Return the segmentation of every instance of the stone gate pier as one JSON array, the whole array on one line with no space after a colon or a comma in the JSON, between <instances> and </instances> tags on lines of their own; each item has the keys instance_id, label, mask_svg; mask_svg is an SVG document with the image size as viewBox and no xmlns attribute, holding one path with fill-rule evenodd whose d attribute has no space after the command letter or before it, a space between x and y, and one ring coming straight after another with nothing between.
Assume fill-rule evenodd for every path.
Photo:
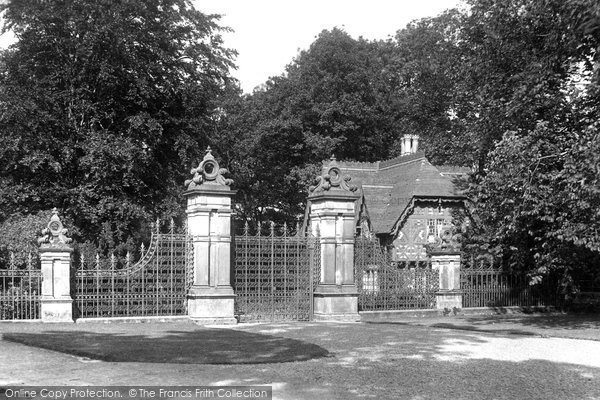
<instances>
[{"instance_id":1,"label":"stone gate pier","mask_svg":"<svg viewBox=\"0 0 600 400\"><path fill-rule=\"evenodd\" d=\"M460 287L460 274L461 256L460 245L452 236L450 231L446 230L442 235L437 242L429 246L428 252L431 259L431 265L433 270L437 270L439 274L439 289L436 293L436 308L439 310L449 309L449 310L462 308L462 291Z\"/></svg>"},{"instance_id":2,"label":"stone gate pier","mask_svg":"<svg viewBox=\"0 0 600 400\"><path fill-rule=\"evenodd\" d=\"M42 232L43 236L38 239L41 265L42 281L40 302L41 308L41 318L43 322L73 322L73 302L70 285L71 279L71 255L74 248L69 244L73 241L66 236L67 231L64 227L58 215L58 210L54 207L52 216L47 226Z\"/></svg>"},{"instance_id":3,"label":"stone gate pier","mask_svg":"<svg viewBox=\"0 0 600 400\"><path fill-rule=\"evenodd\" d=\"M236 192L229 187L234 181L223 177L228 171L224 168L220 168L209 147L202 161L197 168L192 169L193 178L185 182L187 190L184 194L187 200L187 209L188 233L192 238L194 250L193 263L193 283L188 295L188 315L192 321L202 324L236 324L234 316L234 293L231 283L231 247L232 199Z\"/></svg>"},{"instance_id":4,"label":"stone gate pier","mask_svg":"<svg viewBox=\"0 0 600 400\"><path fill-rule=\"evenodd\" d=\"M358 292L355 284L354 273L355 208L358 197L356 193L357 187L348 183L352 179L348 176L343 176L333 155L328 165L324 170L323 175L317 178L317 185L309 188L309 214L310 224L309 228L315 236L320 234L321 256L321 266L320 281L314 292L314 320L337 320L356 321L360 319L358 312Z\"/></svg>"}]
</instances>

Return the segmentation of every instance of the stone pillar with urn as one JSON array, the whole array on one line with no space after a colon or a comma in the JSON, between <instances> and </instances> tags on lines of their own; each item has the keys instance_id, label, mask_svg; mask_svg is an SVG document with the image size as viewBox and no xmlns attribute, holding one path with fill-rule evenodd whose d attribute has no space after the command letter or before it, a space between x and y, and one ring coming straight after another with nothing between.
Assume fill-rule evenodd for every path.
<instances>
[{"instance_id":1,"label":"stone pillar with urn","mask_svg":"<svg viewBox=\"0 0 600 400\"><path fill-rule=\"evenodd\" d=\"M359 320L358 307L358 292L355 284L354 273L355 208L358 197L356 193L357 187L348 183L352 179L348 176L343 176L333 155L329 163L325 168L323 175L318 177L316 186L310 186L309 191L310 212L309 212L310 224L309 228L314 235L320 235L321 257L321 264L320 281L314 292L314 320L337 320L354 321Z\"/></svg>"},{"instance_id":2,"label":"stone pillar with urn","mask_svg":"<svg viewBox=\"0 0 600 400\"><path fill-rule=\"evenodd\" d=\"M41 298L40 298L42 322L73 322L73 302L70 291L71 256L73 249L70 244L73 240L66 236L67 231L64 227L58 215L58 210L54 207L52 216L47 226L42 232L43 236L38 239L40 246L39 252L40 256L42 277Z\"/></svg>"},{"instance_id":3,"label":"stone pillar with urn","mask_svg":"<svg viewBox=\"0 0 600 400\"><path fill-rule=\"evenodd\" d=\"M193 283L188 295L188 314L191 320L200 324L236 324L234 316L234 293L231 284L231 249L232 199L235 193L230 187L233 181L224 177L228 171L224 168L220 168L209 147L202 161L197 168L192 169L193 178L185 182L187 190L184 194L187 200L187 211L188 233L192 238L194 251L193 260Z\"/></svg>"}]
</instances>

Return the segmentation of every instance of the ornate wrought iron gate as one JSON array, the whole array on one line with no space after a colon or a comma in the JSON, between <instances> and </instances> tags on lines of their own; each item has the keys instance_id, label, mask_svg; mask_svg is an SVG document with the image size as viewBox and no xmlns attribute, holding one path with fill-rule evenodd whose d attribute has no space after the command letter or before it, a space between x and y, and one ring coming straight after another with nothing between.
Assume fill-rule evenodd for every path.
<instances>
[{"instance_id":1,"label":"ornate wrought iron gate","mask_svg":"<svg viewBox=\"0 0 600 400\"><path fill-rule=\"evenodd\" d=\"M193 248L188 234L175 234L172 222L169 233L162 234L157 231L152 235L150 244L146 252L142 244L142 258L134 264L129 254L122 260L118 260L113 256L109 259L101 259L97 256L90 264L87 260L82 259L74 277L73 294L79 318L106 317L168 316L187 314L187 292L192 283L192 271Z\"/></svg>"},{"instance_id":2,"label":"ornate wrought iron gate","mask_svg":"<svg viewBox=\"0 0 600 400\"><path fill-rule=\"evenodd\" d=\"M0 269L0 320L17 320L40 319L40 303L41 285L42 277L37 258L35 260L30 253L23 268L19 268L15 260L14 254L11 254L8 269Z\"/></svg>"},{"instance_id":3,"label":"ornate wrought iron gate","mask_svg":"<svg viewBox=\"0 0 600 400\"><path fill-rule=\"evenodd\" d=\"M270 233L262 236L260 224L255 235L250 235L247 223L243 234L235 237L234 291L236 295L235 310L236 317L242 322L253 321L272 321L283 320L306 321L312 319L313 309L313 290L319 278L320 258L320 246L318 238L290 234L284 225L282 235L276 234L274 225L271 225Z\"/></svg>"},{"instance_id":4,"label":"ornate wrought iron gate","mask_svg":"<svg viewBox=\"0 0 600 400\"><path fill-rule=\"evenodd\" d=\"M503 270L501 265L491 256L485 256L476 260L474 257L462 261L460 275L463 298L462 304L463 308L476 307L495 307L518 306L526 307L533 306L545 306L556 305L557 294L553 284L547 280L537 285L530 285L528 277L522 273L513 273Z\"/></svg>"},{"instance_id":5,"label":"ornate wrought iron gate","mask_svg":"<svg viewBox=\"0 0 600 400\"><path fill-rule=\"evenodd\" d=\"M355 277L359 294L358 303L359 311L373 311L411 309L426 309L435 308L436 299L435 294L439 287L439 272L431 269L429 263L417 262L410 262L394 263L390 260L387 250L374 238L358 237L355 242Z\"/></svg>"}]
</instances>

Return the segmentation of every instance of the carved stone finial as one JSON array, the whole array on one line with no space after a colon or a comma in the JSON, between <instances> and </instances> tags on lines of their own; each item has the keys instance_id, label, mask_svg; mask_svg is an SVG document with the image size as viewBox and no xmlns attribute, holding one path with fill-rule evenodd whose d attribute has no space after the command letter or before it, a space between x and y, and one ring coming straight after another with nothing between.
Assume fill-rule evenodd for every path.
<instances>
[{"instance_id":1,"label":"carved stone finial","mask_svg":"<svg viewBox=\"0 0 600 400\"><path fill-rule=\"evenodd\" d=\"M314 185L309 187L309 193L317 193L325 191L333 190L354 192L358 189L356 185L349 184L351 177L347 175L343 175L337 163L335 156L332 155L328 165L325 169L325 173L322 175L317 177Z\"/></svg>"},{"instance_id":2,"label":"carved stone finial","mask_svg":"<svg viewBox=\"0 0 600 400\"><path fill-rule=\"evenodd\" d=\"M226 168L220 168L212 153L210 146L207 146L206 153L202 161L197 168L193 168L191 171L193 178L185 181L185 185L189 191L202 185L214 185L229 186L233 183L232 179L225 178L223 175L230 173Z\"/></svg>"},{"instance_id":3,"label":"carved stone finial","mask_svg":"<svg viewBox=\"0 0 600 400\"><path fill-rule=\"evenodd\" d=\"M38 240L38 242L42 248L71 248L68 246L72 241L72 239L67 237L67 229L63 225L59 217L57 207L52 210L53 214L46 228L42 230L42 236Z\"/></svg>"}]
</instances>

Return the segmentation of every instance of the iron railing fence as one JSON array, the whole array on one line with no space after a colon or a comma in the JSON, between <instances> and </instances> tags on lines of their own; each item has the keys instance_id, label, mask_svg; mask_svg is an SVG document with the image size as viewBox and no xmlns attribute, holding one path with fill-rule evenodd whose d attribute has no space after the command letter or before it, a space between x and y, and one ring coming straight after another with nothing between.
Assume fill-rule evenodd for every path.
<instances>
[{"instance_id":1,"label":"iron railing fence","mask_svg":"<svg viewBox=\"0 0 600 400\"><path fill-rule=\"evenodd\" d=\"M392 262L387 248L381 246L377 238L358 237L355 242L354 255L355 278L359 294L358 301L359 311L373 311L419 309L435 309L436 301L435 293L439 290L439 272L431 269L431 262L413 262L409 261L399 262Z\"/></svg>"},{"instance_id":2,"label":"iron railing fence","mask_svg":"<svg viewBox=\"0 0 600 400\"><path fill-rule=\"evenodd\" d=\"M462 296L462 308L483 307L508 307L512 306L529 307L555 306L559 304L560 291L556 280L551 277L545 277L539 282L534 283L527 273L522 271L512 271L504 267L500 261L491 255L486 254L478 257L473 256L463 259L461 263L460 277Z\"/></svg>"},{"instance_id":3,"label":"iron railing fence","mask_svg":"<svg viewBox=\"0 0 600 400\"><path fill-rule=\"evenodd\" d=\"M600 292L600 276L574 276L573 279L573 285L575 290L579 292L587 292L589 293Z\"/></svg>"},{"instance_id":4,"label":"iron railing fence","mask_svg":"<svg viewBox=\"0 0 600 400\"><path fill-rule=\"evenodd\" d=\"M73 276L72 293L76 307L75 318L134 317L187 315L187 293L193 282L193 271L191 267L193 262L193 248L190 236L186 234L175 233L174 225L172 221L168 233L160 233L158 228L152 234L148 250L142 244L140 261L134 262L129 252L124 259L119 259L113 255L108 258L102 258L98 255L92 260L81 258Z\"/></svg>"},{"instance_id":5,"label":"iron railing fence","mask_svg":"<svg viewBox=\"0 0 600 400\"><path fill-rule=\"evenodd\" d=\"M27 259L24 264L20 265L16 262L14 253L10 253L9 262L4 268L0 268L0 320L31 320L40 318L40 302L42 277L40 267L39 258L29 253Z\"/></svg>"},{"instance_id":6,"label":"iron railing fence","mask_svg":"<svg viewBox=\"0 0 600 400\"><path fill-rule=\"evenodd\" d=\"M235 305L235 314L240 322L257 321L307 321L312 319L313 311L313 290L320 280L320 243L318 237L304 236L298 228L295 234L291 234L285 225L280 229L276 229L274 224L270 225L268 234L264 234L264 227L259 224L253 235L247 222L242 233L234 237L235 256L233 285L236 296Z\"/></svg>"}]
</instances>

